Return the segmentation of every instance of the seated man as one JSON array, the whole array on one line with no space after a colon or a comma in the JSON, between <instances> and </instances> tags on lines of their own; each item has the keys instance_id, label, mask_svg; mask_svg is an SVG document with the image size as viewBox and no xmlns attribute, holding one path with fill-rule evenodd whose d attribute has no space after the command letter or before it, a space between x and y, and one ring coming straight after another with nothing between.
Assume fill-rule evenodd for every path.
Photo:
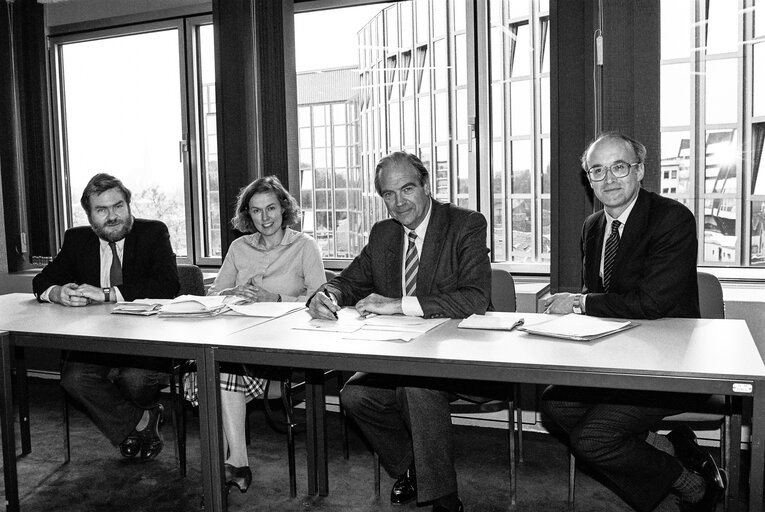
<instances>
[{"instance_id":1,"label":"seated man","mask_svg":"<svg viewBox=\"0 0 765 512\"><path fill-rule=\"evenodd\" d=\"M696 268L697 248L696 223L693 214L682 204L641 189L646 151L642 144L620 133L605 133L596 138L582 155L582 165L596 196L605 207L586 219L582 234L584 291L580 294L558 293L546 300L546 312L560 314L576 313L604 317L651 319L666 317L699 318L699 308ZM690 429L673 432L670 440L649 430L665 417L702 403L706 396L595 388L579 388L552 386L543 395L542 410L566 432L573 452L578 459L599 471L631 507L639 511L678 511L681 501L695 510L714 510L724 482L711 456L700 450Z\"/></svg>"},{"instance_id":2,"label":"seated man","mask_svg":"<svg viewBox=\"0 0 765 512\"><path fill-rule=\"evenodd\" d=\"M180 289L175 257L170 244L168 229L163 222L133 218L130 207L131 193L120 180L102 173L94 176L86 186L80 202L87 214L90 225L71 228L66 232L61 252L33 279L33 290L39 301L77 307L94 303L113 302L143 298L173 298ZM157 402L161 386L167 382L167 361L131 356L70 352L62 368L61 384L114 445L119 445L123 457L134 457L140 453L142 460L153 459L164 447L158 430L162 421L162 406Z\"/></svg>"},{"instance_id":3,"label":"seated man","mask_svg":"<svg viewBox=\"0 0 765 512\"><path fill-rule=\"evenodd\" d=\"M376 166L375 185L392 218L378 222L372 228L367 245L346 269L309 300L309 311L313 317L332 320L341 306L355 306L360 314L401 314L431 318L464 318L474 313L483 314L489 306L491 291L491 273L486 242L486 220L479 213L436 201L431 198L428 170L416 156L401 151L385 156ZM377 453L384 468L397 480L391 492L392 504L402 504L416 499L421 503L433 502L433 511L455 511L463 509L458 493L454 464L449 403L453 398L451 386L443 380L357 373L346 384L341 393L341 400L346 411L357 423Z\"/></svg>"}]
</instances>

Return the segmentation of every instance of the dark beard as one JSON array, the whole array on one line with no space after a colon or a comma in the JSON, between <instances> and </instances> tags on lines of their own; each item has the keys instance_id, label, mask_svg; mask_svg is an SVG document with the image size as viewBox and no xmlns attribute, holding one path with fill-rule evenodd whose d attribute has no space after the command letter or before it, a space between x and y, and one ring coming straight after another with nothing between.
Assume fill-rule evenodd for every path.
<instances>
[{"instance_id":1,"label":"dark beard","mask_svg":"<svg viewBox=\"0 0 765 512\"><path fill-rule=\"evenodd\" d=\"M122 225L122 230L108 232L102 227L91 226L93 230L98 237L108 242L118 242L128 235L132 228L134 219L130 214Z\"/></svg>"}]
</instances>

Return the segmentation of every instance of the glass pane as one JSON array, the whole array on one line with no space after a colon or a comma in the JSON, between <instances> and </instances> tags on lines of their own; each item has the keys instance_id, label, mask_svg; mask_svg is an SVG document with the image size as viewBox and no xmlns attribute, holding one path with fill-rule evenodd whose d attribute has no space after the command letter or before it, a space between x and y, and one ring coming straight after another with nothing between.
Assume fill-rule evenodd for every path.
<instances>
[{"instance_id":1,"label":"glass pane","mask_svg":"<svg viewBox=\"0 0 765 512\"><path fill-rule=\"evenodd\" d=\"M661 96L660 117L661 126L685 126L690 124L691 98L691 82L690 65L685 63L661 66L661 77L660 92Z\"/></svg>"},{"instance_id":2,"label":"glass pane","mask_svg":"<svg viewBox=\"0 0 765 512\"><path fill-rule=\"evenodd\" d=\"M735 123L737 119L737 93L740 87L738 78L737 63L736 59L725 59L721 60L707 61L706 66L706 124L727 123Z\"/></svg>"},{"instance_id":3,"label":"glass pane","mask_svg":"<svg viewBox=\"0 0 765 512\"><path fill-rule=\"evenodd\" d=\"M511 77L525 76L531 73L530 65L531 61L529 57L530 37L529 25L527 23L515 26L509 31L505 35L511 40L507 41L508 47L513 48L511 66Z\"/></svg>"},{"instance_id":4,"label":"glass pane","mask_svg":"<svg viewBox=\"0 0 765 512\"><path fill-rule=\"evenodd\" d=\"M511 82L511 117L512 135L527 135L531 133L531 92L530 81Z\"/></svg>"},{"instance_id":5,"label":"glass pane","mask_svg":"<svg viewBox=\"0 0 765 512\"><path fill-rule=\"evenodd\" d=\"M533 250L534 245L532 229L531 202L527 199L521 200L512 200L511 222L512 230L512 255L513 261L533 261L534 257Z\"/></svg>"},{"instance_id":6,"label":"glass pane","mask_svg":"<svg viewBox=\"0 0 765 512\"><path fill-rule=\"evenodd\" d=\"M541 181L543 194L550 194L550 138L543 138L541 142L542 146L542 177Z\"/></svg>"},{"instance_id":7,"label":"glass pane","mask_svg":"<svg viewBox=\"0 0 765 512\"><path fill-rule=\"evenodd\" d=\"M511 144L512 158L511 181L511 191L513 194L522 193L530 193L531 189L531 143L527 140L522 141L516 141Z\"/></svg>"},{"instance_id":8,"label":"glass pane","mask_svg":"<svg viewBox=\"0 0 765 512\"><path fill-rule=\"evenodd\" d=\"M689 58L690 54L690 49L693 43L693 20L692 0L661 0L661 59Z\"/></svg>"},{"instance_id":9,"label":"glass pane","mask_svg":"<svg viewBox=\"0 0 765 512\"><path fill-rule=\"evenodd\" d=\"M707 54L713 54L737 51L738 31L738 2L727 0L708 0L709 10L707 18Z\"/></svg>"},{"instance_id":10,"label":"glass pane","mask_svg":"<svg viewBox=\"0 0 765 512\"><path fill-rule=\"evenodd\" d=\"M752 115L760 117L765 115L765 94L762 93L765 91L765 43L753 44L753 82ZM765 18L765 11L763 15Z\"/></svg>"},{"instance_id":11,"label":"glass pane","mask_svg":"<svg viewBox=\"0 0 765 512\"><path fill-rule=\"evenodd\" d=\"M540 107L541 129L541 133L546 134L550 134L550 81L549 77L544 77L540 79Z\"/></svg>"},{"instance_id":12,"label":"glass pane","mask_svg":"<svg viewBox=\"0 0 765 512\"><path fill-rule=\"evenodd\" d=\"M765 201L753 201L751 209L751 219L750 242L751 251L750 264L758 266L765 266Z\"/></svg>"},{"instance_id":13,"label":"glass pane","mask_svg":"<svg viewBox=\"0 0 765 512\"><path fill-rule=\"evenodd\" d=\"M509 17L512 18L525 17L529 16L529 0L509 0Z\"/></svg>"},{"instance_id":14,"label":"glass pane","mask_svg":"<svg viewBox=\"0 0 765 512\"><path fill-rule=\"evenodd\" d=\"M737 190L737 162L735 130L709 130L707 134L705 181L705 193L730 193L735 194Z\"/></svg>"},{"instance_id":15,"label":"glass pane","mask_svg":"<svg viewBox=\"0 0 765 512\"><path fill-rule=\"evenodd\" d=\"M172 248L178 256L187 256L184 181L184 166L179 160L179 142L182 138L182 129L178 35L176 30L163 31L66 44L62 47L64 67L63 83L68 166L72 197L68 198L72 209L73 225L87 225L88 221L79 204L80 196L88 180L97 172L106 172L119 178L133 192L131 208L133 216L162 220L169 227ZM217 177L217 166L210 164L211 169ZM208 106L214 110L214 103ZM214 130L210 137L215 138Z\"/></svg>"},{"instance_id":16,"label":"glass pane","mask_svg":"<svg viewBox=\"0 0 765 512\"><path fill-rule=\"evenodd\" d=\"M203 154L203 167L201 171L204 194L202 209L203 213L204 257L218 257L222 256L221 241L221 230L217 150L217 134L215 92L215 72L213 26L209 24L199 27L198 49L200 58L199 69L199 87L202 96L201 129L202 140L200 141Z\"/></svg>"},{"instance_id":17,"label":"glass pane","mask_svg":"<svg viewBox=\"0 0 765 512\"><path fill-rule=\"evenodd\" d=\"M456 72L456 86L463 86L467 84L467 64L466 41L465 34L461 34L455 37L456 47L456 60L455 64Z\"/></svg>"},{"instance_id":18,"label":"glass pane","mask_svg":"<svg viewBox=\"0 0 765 512\"><path fill-rule=\"evenodd\" d=\"M690 134L686 131L679 132L663 132L661 135L661 167L662 171L661 186L661 194L669 194L673 188L675 193L682 194L692 192L691 183L690 154Z\"/></svg>"},{"instance_id":19,"label":"glass pane","mask_svg":"<svg viewBox=\"0 0 765 512\"><path fill-rule=\"evenodd\" d=\"M732 263L737 262L736 247L737 238L735 199L712 199L704 201L704 231L703 235L704 255L704 262L713 263L721 262Z\"/></svg>"},{"instance_id":20,"label":"glass pane","mask_svg":"<svg viewBox=\"0 0 765 512\"><path fill-rule=\"evenodd\" d=\"M752 124L752 143L751 141L753 159L752 160L752 195L758 195L765 196L765 158L763 158L763 152L765 137L765 122Z\"/></svg>"},{"instance_id":21,"label":"glass pane","mask_svg":"<svg viewBox=\"0 0 765 512\"><path fill-rule=\"evenodd\" d=\"M755 4L754 11L754 35L756 38L760 37L765 36L765 3L761 0L757 0Z\"/></svg>"}]
</instances>

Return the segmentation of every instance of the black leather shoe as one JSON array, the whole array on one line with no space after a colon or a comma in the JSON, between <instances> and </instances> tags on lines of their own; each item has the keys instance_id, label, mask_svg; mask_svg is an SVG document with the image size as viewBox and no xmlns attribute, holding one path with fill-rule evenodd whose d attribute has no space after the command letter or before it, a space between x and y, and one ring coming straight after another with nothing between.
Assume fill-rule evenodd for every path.
<instances>
[{"instance_id":1,"label":"black leather shoe","mask_svg":"<svg viewBox=\"0 0 765 512\"><path fill-rule=\"evenodd\" d=\"M453 511L441 505L434 505L432 509L432 512L464 512L464 508L462 503L461 500L457 499L457 507L456 511Z\"/></svg>"},{"instance_id":2,"label":"black leather shoe","mask_svg":"<svg viewBox=\"0 0 765 512\"><path fill-rule=\"evenodd\" d=\"M692 429L686 425L680 427L671 431L667 436L673 445L675 451L675 455L681 462L686 467L697 472L701 473L703 464L707 461L708 453L703 450L698 444L696 436Z\"/></svg>"},{"instance_id":3,"label":"black leather shoe","mask_svg":"<svg viewBox=\"0 0 765 512\"><path fill-rule=\"evenodd\" d=\"M162 451L164 444L160 434L160 428L163 422L163 414L164 410L163 405L159 404L148 411L150 415L148 425L142 430L137 432L140 442L141 447L140 452L142 461L153 459Z\"/></svg>"},{"instance_id":4,"label":"black leather shoe","mask_svg":"<svg viewBox=\"0 0 765 512\"><path fill-rule=\"evenodd\" d=\"M134 430L120 444L119 448L121 453L123 457L130 458L137 456L140 452L141 446L139 438L137 432Z\"/></svg>"},{"instance_id":5,"label":"black leather shoe","mask_svg":"<svg viewBox=\"0 0 765 512\"><path fill-rule=\"evenodd\" d=\"M252 481L252 473L249 466L237 467L226 463L224 465L226 482L227 486L235 486L239 489L241 493L245 493Z\"/></svg>"},{"instance_id":6,"label":"black leather shoe","mask_svg":"<svg viewBox=\"0 0 765 512\"><path fill-rule=\"evenodd\" d=\"M410 466L408 470L402 475L398 477L391 490L391 503L394 505L402 505L410 502L416 499L417 495L416 476L414 466Z\"/></svg>"}]
</instances>

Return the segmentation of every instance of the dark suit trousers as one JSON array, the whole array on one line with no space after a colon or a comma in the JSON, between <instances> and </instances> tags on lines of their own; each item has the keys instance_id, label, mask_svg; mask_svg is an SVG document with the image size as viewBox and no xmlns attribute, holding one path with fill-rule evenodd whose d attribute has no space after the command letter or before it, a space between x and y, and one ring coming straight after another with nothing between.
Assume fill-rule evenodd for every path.
<instances>
[{"instance_id":1,"label":"dark suit trousers","mask_svg":"<svg viewBox=\"0 0 765 512\"><path fill-rule=\"evenodd\" d=\"M666 416L680 412L688 407L688 400L693 401L702 397L653 392L551 386L543 394L541 408L567 434L571 449L578 461L586 464L597 471L613 484L614 488L630 506L641 512L649 512L669 493L682 471L682 465L677 459L645 442L649 430ZM665 407L655 407L660 403Z\"/></svg>"},{"instance_id":2,"label":"dark suit trousers","mask_svg":"<svg viewBox=\"0 0 765 512\"><path fill-rule=\"evenodd\" d=\"M121 443L133 430L140 420L145 410L156 405L161 387L168 382L168 375L155 369L113 366L114 361L108 356L103 357L93 354L75 354L64 363L62 371L61 384L72 399L91 419L94 423L115 446Z\"/></svg>"},{"instance_id":3,"label":"dark suit trousers","mask_svg":"<svg viewBox=\"0 0 765 512\"><path fill-rule=\"evenodd\" d=\"M458 491L454 462L452 430L449 402L455 398L449 391L436 389L440 382L435 379L422 379L373 374L357 373L346 384L341 393L341 402L345 410L355 421L380 458L382 466L394 478L402 475L414 461L417 481L417 502L427 502Z\"/></svg>"}]
</instances>

